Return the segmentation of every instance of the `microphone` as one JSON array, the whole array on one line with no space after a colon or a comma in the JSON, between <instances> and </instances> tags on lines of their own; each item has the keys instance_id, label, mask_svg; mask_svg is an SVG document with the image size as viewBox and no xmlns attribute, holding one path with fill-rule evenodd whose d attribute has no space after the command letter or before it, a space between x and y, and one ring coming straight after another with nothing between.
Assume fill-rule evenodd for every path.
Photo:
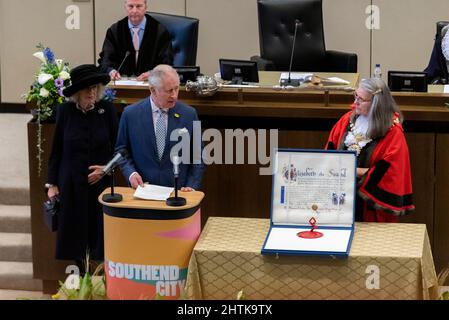
<instances>
[{"instance_id":1,"label":"microphone","mask_svg":"<svg viewBox=\"0 0 449 320\"><path fill-rule=\"evenodd\" d=\"M114 203L122 201L123 197L121 194L118 194L114 193L114 168L118 165L119 161L127 157L128 153L127 153L126 149L120 149L114 156L105 166L102 171L102 177L111 172L112 172L111 177L111 182L110 180L111 188L110 186L111 191L108 195L108 193L103 194L102 201L110 203Z\"/></svg>"},{"instance_id":2,"label":"microphone","mask_svg":"<svg viewBox=\"0 0 449 320\"><path fill-rule=\"evenodd\" d=\"M300 79L296 79L292 80L291 77L292 64L295 50L295 46L297 34L297 30L300 24L301 24L299 20L297 18L295 21L295 27L293 41L292 49L288 75L288 79L281 79L281 85L299 86L300 84Z\"/></svg>"},{"instance_id":3,"label":"microphone","mask_svg":"<svg viewBox=\"0 0 449 320\"><path fill-rule=\"evenodd\" d=\"M175 206L177 207L186 205L186 199L182 197L178 197L178 188L179 168L179 164L181 163L181 159L179 156L175 155L173 156L172 157L173 168L174 178L174 187L175 193L174 197L171 197L167 198L166 203L169 206Z\"/></svg>"},{"instance_id":4,"label":"microphone","mask_svg":"<svg viewBox=\"0 0 449 320\"><path fill-rule=\"evenodd\" d=\"M120 65L119 66L116 71L119 72L120 72L120 70L126 60L130 54L130 51L127 51L125 54L125 56L122 61Z\"/></svg>"},{"instance_id":5,"label":"microphone","mask_svg":"<svg viewBox=\"0 0 449 320\"><path fill-rule=\"evenodd\" d=\"M117 166L119 161L127 157L127 153L126 149L121 149L123 150L118 151L110 161L106 164L102 170L102 177L108 174Z\"/></svg>"},{"instance_id":6,"label":"microphone","mask_svg":"<svg viewBox=\"0 0 449 320\"><path fill-rule=\"evenodd\" d=\"M179 176L179 165L181 162L181 158L180 160L179 156L174 156L172 160L173 164L173 168L174 176L177 177Z\"/></svg>"}]
</instances>

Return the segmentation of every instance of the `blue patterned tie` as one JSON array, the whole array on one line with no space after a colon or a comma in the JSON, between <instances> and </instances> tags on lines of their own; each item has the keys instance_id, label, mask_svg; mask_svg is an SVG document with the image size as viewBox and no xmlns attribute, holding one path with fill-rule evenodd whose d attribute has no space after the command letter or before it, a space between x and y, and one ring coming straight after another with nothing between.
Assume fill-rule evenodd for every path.
<instances>
[{"instance_id":1,"label":"blue patterned tie","mask_svg":"<svg viewBox=\"0 0 449 320\"><path fill-rule=\"evenodd\" d=\"M159 114L156 121L156 140L159 159L160 161L162 158L162 154L163 156L165 146L166 134L167 129L166 128L166 124L165 120L166 112L163 111L159 109L158 114L159 112Z\"/></svg>"}]
</instances>

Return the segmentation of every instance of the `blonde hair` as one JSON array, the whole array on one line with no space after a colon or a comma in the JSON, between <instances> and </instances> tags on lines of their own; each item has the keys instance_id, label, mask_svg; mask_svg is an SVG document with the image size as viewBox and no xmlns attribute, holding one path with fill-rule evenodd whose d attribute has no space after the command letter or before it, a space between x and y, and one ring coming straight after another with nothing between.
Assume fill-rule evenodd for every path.
<instances>
[{"instance_id":1,"label":"blonde hair","mask_svg":"<svg viewBox=\"0 0 449 320\"><path fill-rule=\"evenodd\" d=\"M104 85L100 83L95 85L97 86L97 89L96 102L100 101L103 98L105 90L105 85ZM79 92L84 89L85 88L83 88L72 95L69 99L69 101L77 103L79 103Z\"/></svg>"}]
</instances>

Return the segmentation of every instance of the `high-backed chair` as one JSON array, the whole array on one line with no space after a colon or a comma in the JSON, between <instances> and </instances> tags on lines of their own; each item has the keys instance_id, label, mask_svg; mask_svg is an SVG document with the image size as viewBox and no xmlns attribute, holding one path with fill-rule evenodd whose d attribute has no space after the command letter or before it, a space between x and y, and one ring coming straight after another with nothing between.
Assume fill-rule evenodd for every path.
<instances>
[{"instance_id":1,"label":"high-backed chair","mask_svg":"<svg viewBox=\"0 0 449 320\"><path fill-rule=\"evenodd\" d=\"M444 35L442 35L442 30L445 26L449 25L449 21L438 21L436 24L436 32L433 49L431 55L427 68L423 71L427 73L429 83L436 84L447 84L449 81L449 74L445 58L442 52L441 42Z\"/></svg>"},{"instance_id":2,"label":"high-backed chair","mask_svg":"<svg viewBox=\"0 0 449 320\"><path fill-rule=\"evenodd\" d=\"M287 71L289 67L295 27L295 20L299 19L292 70L297 71L328 72L357 72L357 54L325 50L322 6L322 0L258 0L259 39L260 43L260 56L253 56L250 60L257 61L259 70L272 70Z\"/></svg>"},{"instance_id":3,"label":"high-backed chair","mask_svg":"<svg viewBox=\"0 0 449 320\"><path fill-rule=\"evenodd\" d=\"M172 38L172 44L174 55L174 59L173 66L192 66L196 65L197 48L198 38L199 20L195 18L152 12L148 12L149 15L159 21L169 32Z\"/></svg>"}]
</instances>

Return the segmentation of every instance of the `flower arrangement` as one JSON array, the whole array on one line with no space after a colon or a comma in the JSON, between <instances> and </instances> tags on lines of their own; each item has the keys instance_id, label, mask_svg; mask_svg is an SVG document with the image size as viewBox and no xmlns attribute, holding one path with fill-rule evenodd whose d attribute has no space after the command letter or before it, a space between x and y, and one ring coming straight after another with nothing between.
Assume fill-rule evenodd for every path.
<instances>
[{"instance_id":1,"label":"flower arrangement","mask_svg":"<svg viewBox=\"0 0 449 320\"><path fill-rule=\"evenodd\" d=\"M62 59L55 59L55 55L51 49L39 43L36 47L41 50L34 53L33 56L37 58L42 62L38 72L35 76L34 81L28 93L23 95L27 102L32 102L36 104L35 115L38 123L37 142L38 176L40 177L41 172L42 158L43 151L42 146L43 141L42 136L42 127L41 122L47 120L53 116L58 105L64 102L65 98L63 94L63 88L70 84L70 71L68 63L64 63Z\"/></svg>"},{"instance_id":2,"label":"flower arrangement","mask_svg":"<svg viewBox=\"0 0 449 320\"><path fill-rule=\"evenodd\" d=\"M55 55L51 49L39 43L36 47L41 50L32 55L41 61L41 65L32 85L29 92L23 95L27 102L32 102L36 103L37 111L37 120L38 122L46 120L51 117L54 113L56 106L62 103L65 99L62 92L64 87L70 84L70 71L68 63L64 63L62 59L55 59Z\"/></svg>"}]
</instances>

